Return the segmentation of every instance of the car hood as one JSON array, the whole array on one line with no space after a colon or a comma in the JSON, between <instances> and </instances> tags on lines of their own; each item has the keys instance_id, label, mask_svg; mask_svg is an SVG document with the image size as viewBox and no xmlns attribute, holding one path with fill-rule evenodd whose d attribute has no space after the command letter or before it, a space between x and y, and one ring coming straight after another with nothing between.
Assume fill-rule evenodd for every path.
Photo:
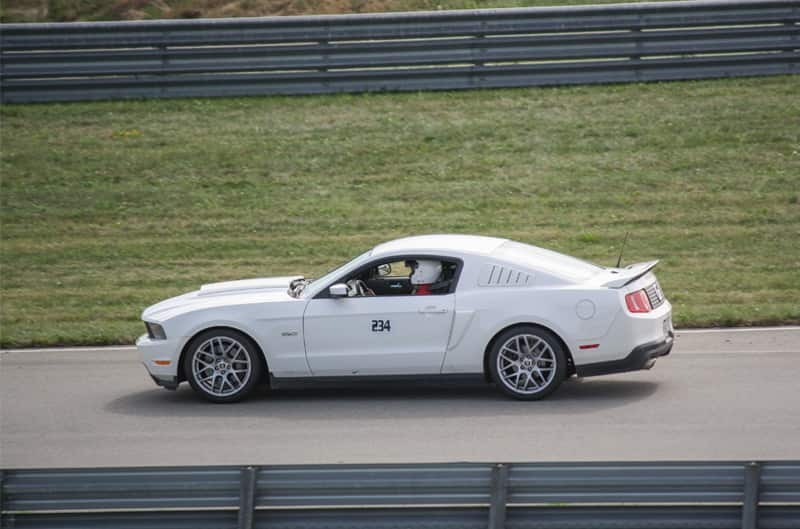
<instances>
[{"instance_id":1,"label":"car hood","mask_svg":"<svg viewBox=\"0 0 800 529\"><path fill-rule=\"evenodd\" d=\"M284 290L288 289L289 285L293 280L302 279L302 276L284 276L280 277L275 277L251 279L232 281L213 283L202 285L198 292L198 296L208 296L221 295L235 293L244 293L256 291L273 290Z\"/></svg>"},{"instance_id":2,"label":"car hood","mask_svg":"<svg viewBox=\"0 0 800 529\"><path fill-rule=\"evenodd\" d=\"M294 300L288 293L289 283L303 276L284 276L233 281L205 284L198 290L164 300L145 309L142 314L142 319L149 321L161 322L180 314L193 311L228 305L284 301Z\"/></svg>"}]
</instances>

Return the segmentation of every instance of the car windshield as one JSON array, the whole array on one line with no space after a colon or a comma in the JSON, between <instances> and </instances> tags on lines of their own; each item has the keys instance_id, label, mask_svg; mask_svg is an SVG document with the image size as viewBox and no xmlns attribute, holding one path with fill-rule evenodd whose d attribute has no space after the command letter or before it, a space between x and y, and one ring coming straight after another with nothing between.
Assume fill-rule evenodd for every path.
<instances>
[{"instance_id":1,"label":"car windshield","mask_svg":"<svg viewBox=\"0 0 800 529\"><path fill-rule=\"evenodd\" d=\"M605 269L589 262L559 253L534 246L512 241L508 241L495 250L494 255L499 258L518 263L530 268L537 269L558 276L576 280L587 280Z\"/></svg>"}]
</instances>

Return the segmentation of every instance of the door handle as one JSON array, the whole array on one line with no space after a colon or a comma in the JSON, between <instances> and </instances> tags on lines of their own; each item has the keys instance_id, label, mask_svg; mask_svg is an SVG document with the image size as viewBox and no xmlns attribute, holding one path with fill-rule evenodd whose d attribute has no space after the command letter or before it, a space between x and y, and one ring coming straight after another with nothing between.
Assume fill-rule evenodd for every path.
<instances>
[{"instance_id":1,"label":"door handle","mask_svg":"<svg viewBox=\"0 0 800 529\"><path fill-rule=\"evenodd\" d=\"M419 313L426 314L443 314L448 312L448 308L439 308L434 306L430 306L420 309L419 308Z\"/></svg>"}]
</instances>

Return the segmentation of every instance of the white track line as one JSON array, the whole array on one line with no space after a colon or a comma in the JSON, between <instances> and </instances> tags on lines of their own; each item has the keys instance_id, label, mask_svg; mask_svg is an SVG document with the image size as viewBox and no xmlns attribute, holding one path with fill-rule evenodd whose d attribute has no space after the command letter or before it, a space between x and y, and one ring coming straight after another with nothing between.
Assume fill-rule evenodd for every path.
<instances>
[{"instance_id":1,"label":"white track line","mask_svg":"<svg viewBox=\"0 0 800 529\"><path fill-rule=\"evenodd\" d=\"M736 333L759 332L792 331L800 331L800 326L777 326L775 327L750 327L728 328L691 329L676 329L676 333L696 334L705 333Z\"/></svg>"},{"instance_id":2,"label":"white track line","mask_svg":"<svg viewBox=\"0 0 800 529\"><path fill-rule=\"evenodd\" d=\"M755 349L751 350L681 350L676 348L670 353L670 357L675 355L680 356L685 355L689 356L706 355L753 355L776 354L796 354L797 351L793 350L759 350Z\"/></svg>"},{"instance_id":3,"label":"white track line","mask_svg":"<svg viewBox=\"0 0 800 529\"><path fill-rule=\"evenodd\" d=\"M43 353L66 352L99 352L122 351L131 351L136 350L136 346L100 346L96 347L65 347L43 348L1 349L0 354L5 353Z\"/></svg>"}]
</instances>

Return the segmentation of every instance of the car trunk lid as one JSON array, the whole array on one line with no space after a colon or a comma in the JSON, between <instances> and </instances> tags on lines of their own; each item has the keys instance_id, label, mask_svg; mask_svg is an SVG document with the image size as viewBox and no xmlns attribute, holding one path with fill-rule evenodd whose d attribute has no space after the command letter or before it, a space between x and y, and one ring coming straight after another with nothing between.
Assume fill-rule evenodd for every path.
<instances>
[{"instance_id":1,"label":"car trunk lid","mask_svg":"<svg viewBox=\"0 0 800 529\"><path fill-rule=\"evenodd\" d=\"M621 288L635 281L649 272L658 264L658 260L650 261L632 264L623 268L608 268L596 276L592 278L592 283L611 288Z\"/></svg>"}]
</instances>

